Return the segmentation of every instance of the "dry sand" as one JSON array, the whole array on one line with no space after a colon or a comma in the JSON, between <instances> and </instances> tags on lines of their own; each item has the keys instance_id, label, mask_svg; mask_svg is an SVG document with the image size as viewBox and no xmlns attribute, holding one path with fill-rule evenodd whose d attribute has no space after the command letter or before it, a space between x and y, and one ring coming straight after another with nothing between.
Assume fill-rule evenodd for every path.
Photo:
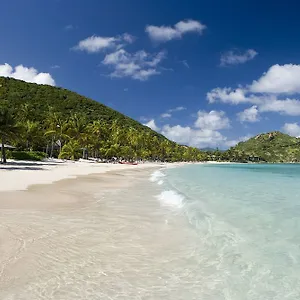
<instances>
[{"instance_id":1,"label":"dry sand","mask_svg":"<svg viewBox=\"0 0 300 300\"><path fill-rule=\"evenodd\" d=\"M26 190L29 186L37 184L47 184L64 179L71 178L76 178L77 176L98 173L103 173L116 170L139 169L162 166L165 164L153 163L140 164L136 166L132 165L113 164L105 163L98 163L86 161L73 162L71 161L64 162L60 160L51 160L43 162L15 161L9 160L7 165L0 165L0 191L5 191Z\"/></svg>"}]
</instances>

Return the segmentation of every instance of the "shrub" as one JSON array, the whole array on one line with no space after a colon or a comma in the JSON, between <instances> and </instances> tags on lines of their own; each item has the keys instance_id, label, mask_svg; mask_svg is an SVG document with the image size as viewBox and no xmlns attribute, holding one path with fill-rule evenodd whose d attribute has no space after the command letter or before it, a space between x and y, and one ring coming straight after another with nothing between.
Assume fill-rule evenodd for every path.
<instances>
[{"instance_id":1,"label":"shrub","mask_svg":"<svg viewBox=\"0 0 300 300\"><path fill-rule=\"evenodd\" d=\"M40 161L46 158L47 157L46 153L42 152L34 151L7 151L7 158L11 159L20 160L36 161Z\"/></svg>"}]
</instances>

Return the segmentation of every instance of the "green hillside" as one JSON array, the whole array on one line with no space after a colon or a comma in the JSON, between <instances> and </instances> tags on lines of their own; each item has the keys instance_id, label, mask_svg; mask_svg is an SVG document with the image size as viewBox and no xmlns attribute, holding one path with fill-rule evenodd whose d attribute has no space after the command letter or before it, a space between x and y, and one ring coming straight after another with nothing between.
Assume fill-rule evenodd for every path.
<instances>
[{"instance_id":1,"label":"green hillside","mask_svg":"<svg viewBox=\"0 0 300 300\"><path fill-rule=\"evenodd\" d=\"M161 136L153 131L149 128L130 118L100 103L63 88L59 88L46 85L39 85L9 78L0 77L0 99L8 101L10 106L14 109L20 108L25 104L32 106L31 114L31 118L37 120L35 121L43 122L50 109L48 108L53 108L54 111L62 113L66 118L76 113L83 114L90 120L98 120L100 119L109 123L116 120L124 125L124 127L131 127L148 132L151 132L152 135Z\"/></svg>"},{"instance_id":2,"label":"green hillside","mask_svg":"<svg viewBox=\"0 0 300 300\"><path fill-rule=\"evenodd\" d=\"M185 160L203 160L203 153L197 149L178 145L158 133L130 118L100 103L65 89L44 85L39 85L9 78L0 77L0 112L2 116L0 120L0 133L7 143L15 145L18 150L37 151L47 152L49 155L70 158L80 158L80 149L85 149L89 156L108 158L116 156L131 159L158 159L174 161ZM13 122L10 129L4 124L7 123L5 110L9 110L12 116ZM11 130L11 135L6 132Z\"/></svg>"},{"instance_id":3,"label":"green hillside","mask_svg":"<svg viewBox=\"0 0 300 300\"><path fill-rule=\"evenodd\" d=\"M244 142L241 142L237 145L228 151L235 151L241 153L246 156L255 157L267 162L300 162L300 139L299 139L277 131L269 133L260 134Z\"/></svg>"}]
</instances>

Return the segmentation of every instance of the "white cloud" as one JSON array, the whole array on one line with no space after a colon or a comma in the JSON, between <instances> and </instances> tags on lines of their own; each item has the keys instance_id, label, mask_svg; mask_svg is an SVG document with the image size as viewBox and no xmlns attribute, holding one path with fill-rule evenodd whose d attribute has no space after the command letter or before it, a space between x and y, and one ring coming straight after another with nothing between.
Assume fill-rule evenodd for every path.
<instances>
[{"instance_id":1,"label":"white cloud","mask_svg":"<svg viewBox=\"0 0 300 300\"><path fill-rule=\"evenodd\" d=\"M279 100L275 98L271 98L264 101L263 100L262 98L262 102L260 106L259 105L259 110L262 112L276 112L287 115L295 116L299 116L300 114L300 100L292 99L286 98L288 99L283 100Z\"/></svg>"},{"instance_id":2,"label":"white cloud","mask_svg":"<svg viewBox=\"0 0 300 300\"><path fill-rule=\"evenodd\" d=\"M99 52L105 49L110 48L116 47L116 39L113 37L104 37L96 36L92 36L80 41L78 44L74 49L83 51L87 51L89 53L94 53Z\"/></svg>"},{"instance_id":3,"label":"white cloud","mask_svg":"<svg viewBox=\"0 0 300 300\"><path fill-rule=\"evenodd\" d=\"M299 127L298 123L285 123L283 127L282 128L283 132L284 132L292 136L299 137L300 137L300 125Z\"/></svg>"},{"instance_id":4,"label":"white cloud","mask_svg":"<svg viewBox=\"0 0 300 300\"><path fill-rule=\"evenodd\" d=\"M136 39L135 37L127 33L124 33L123 36L124 41L128 43L129 44L133 43Z\"/></svg>"},{"instance_id":5,"label":"white cloud","mask_svg":"<svg viewBox=\"0 0 300 300\"><path fill-rule=\"evenodd\" d=\"M107 49L118 49L123 47L126 43L129 44L134 42L135 38L131 35L127 33L123 34L124 35L113 37L103 37L94 35L87 38L83 40L79 41L78 45L72 48L72 49L76 50L85 51L89 53L97 53L103 51Z\"/></svg>"},{"instance_id":6,"label":"white cloud","mask_svg":"<svg viewBox=\"0 0 300 300\"><path fill-rule=\"evenodd\" d=\"M296 65L290 64L280 65L276 64L276 65L271 66L267 72L263 74L263 75L258 81L254 81L250 87L250 91L257 93L275 93L279 94L284 93L291 94L300 93L300 65Z\"/></svg>"},{"instance_id":7,"label":"white cloud","mask_svg":"<svg viewBox=\"0 0 300 300\"><path fill-rule=\"evenodd\" d=\"M138 80L143 81L154 75L160 74L158 66L162 60L166 57L166 52L162 51L154 55L148 53L144 51L139 51L133 54L129 53L125 49L120 49L112 53L107 54L102 62L105 65L110 66L113 70L110 76L113 77L119 77L117 78L128 77Z\"/></svg>"},{"instance_id":8,"label":"white cloud","mask_svg":"<svg viewBox=\"0 0 300 300\"><path fill-rule=\"evenodd\" d=\"M242 64L253 59L258 54L255 50L251 49L249 49L244 52L245 53L240 53L232 50L225 53L221 56L220 62L221 66L232 65Z\"/></svg>"},{"instance_id":9,"label":"white cloud","mask_svg":"<svg viewBox=\"0 0 300 300\"><path fill-rule=\"evenodd\" d=\"M222 144L227 139L220 132L212 130L206 129L194 129L188 126L183 128L181 125L169 126L171 125L165 125L162 129L161 133L171 140L181 144L184 144L201 148L208 147L213 147Z\"/></svg>"},{"instance_id":10,"label":"white cloud","mask_svg":"<svg viewBox=\"0 0 300 300\"><path fill-rule=\"evenodd\" d=\"M257 106L258 112L276 112L282 114L294 116L300 115L300 99L292 98L279 98L284 94L300 94L300 81L297 79L300 78L300 65L288 64L290 65L273 65L259 80L255 81L250 85L244 87L240 86L235 90L227 87L223 88L216 88L207 93L207 99L210 103L219 102L231 104L251 103ZM252 113L254 110L252 107Z\"/></svg>"},{"instance_id":11,"label":"white cloud","mask_svg":"<svg viewBox=\"0 0 300 300\"><path fill-rule=\"evenodd\" d=\"M174 126L166 125L162 128L161 133L170 139L174 141L179 143L197 147L201 148L208 147L213 147L225 145L227 138L221 134L218 130L224 129L230 127L230 122L223 111L214 111L208 112L202 111L198 111L198 116L193 127L177 125Z\"/></svg>"},{"instance_id":12,"label":"white cloud","mask_svg":"<svg viewBox=\"0 0 300 300\"><path fill-rule=\"evenodd\" d=\"M152 119L145 125L159 132L171 140L181 144L192 146L200 148L213 147L227 148L235 145L241 141L248 140L251 136L247 135L248 136L241 137L235 140L230 140L219 131L230 127L230 121L227 117L225 113L221 111L212 111L208 112L202 111L198 111L197 116L198 116L193 126L183 126L179 124L173 126L169 124L165 125L160 129L156 124L154 119ZM143 118L144 122L146 120Z\"/></svg>"},{"instance_id":13,"label":"white cloud","mask_svg":"<svg viewBox=\"0 0 300 300\"><path fill-rule=\"evenodd\" d=\"M186 108L182 106L179 106L168 110L169 113L181 111L186 110Z\"/></svg>"},{"instance_id":14,"label":"white cloud","mask_svg":"<svg viewBox=\"0 0 300 300\"><path fill-rule=\"evenodd\" d=\"M161 129L158 127L157 126L154 119L151 120L145 124L142 124L150 128L155 131L159 131Z\"/></svg>"},{"instance_id":15,"label":"white cloud","mask_svg":"<svg viewBox=\"0 0 300 300\"><path fill-rule=\"evenodd\" d=\"M58 65L55 65L51 66L51 69L59 69L61 67Z\"/></svg>"},{"instance_id":16,"label":"white cloud","mask_svg":"<svg viewBox=\"0 0 300 300\"><path fill-rule=\"evenodd\" d=\"M245 90L241 88L238 88L234 90L231 88L220 88L218 87L207 93L207 98L210 103L213 103L219 101L224 103L237 104L250 101L245 97Z\"/></svg>"},{"instance_id":17,"label":"white cloud","mask_svg":"<svg viewBox=\"0 0 300 300\"><path fill-rule=\"evenodd\" d=\"M248 135L237 138L239 139L233 140L227 140L224 142L224 146L230 147L234 147L236 145L240 142L242 142L246 141L252 137L252 135L249 135L248 133Z\"/></svg>"},{"instance_id":18,"label":"white cloud","mask_svg":"<svg viewBox=\"0 0 300 300\"><path fill-rule=\"evenodd\" d=\"M258 109L256 105L253 106L237 114L238 118L241 122L258 122L259 120L259 114Z\"/></svg>"},{"instance_id":19,"label":"white cloud","mask_svg":"<svg viewBox=\"0 0 300 300\"><path fill-rule=\"evenodd\" d=\"M40 84L52 85L53 86L55 85L55 81L49 73L38 73L38 71L34 68L33 67L29 68L22 66L24 65L19 65L14 68L10 65L6 63L4 65L0 65L0 76L6 77L10 77L28 82Z\"/></svg>"},{"instance_id":20,"label":"white cloud","mask_svg":"<svg viewBox=\"0 0 300 300\"><path fill-rule=\"evenodd\" d=\"M201 34L204 30L207 27L198 21L192 20L184 20L186 21L181 21L174 25L173 27L169 26L158 26L148 25L145 30L148 34L151 40L155 41L156 42L166 42L175 39L181 39L184 34L194 32Z\"/></svg>"},{"instance_id":21,"label":"white cloud","mask_svg":"<svg viewBox=\"0 0 300 300\"><path fill-rule=\"evenodd\" d=\"M160 116L163 118L170 118L172 115L169 113L164 113Z\"/></svg>"},{"instance_id":22,"label":"white cloud","mask_svg":"<svg viewBox=\"0 0 300 300\"><path fill-rule=\"evenodd\" d=\"M177 106L179 107L172 108L166 111L168 112L161 114L161 117L164 118L168 118L172 116L172 113L181 111L186 110L186 108L182 106Z\"/></svg>"},{"instance_id":23,"label":"white cloud","mask_svg":"<svg viewBox=\"0 0 300 300\"><path fill-rule=\"evenodd\" d=\"M195 125L196 128L206 129L216 131L214 130L219 130L230 127L230 122L228 118L226 117L225 112L221 111L215 111L213 110L209 112L202 111L198 111L197 116L198 114L198 117L194 125Z\"/></svg>"}]
</instances>

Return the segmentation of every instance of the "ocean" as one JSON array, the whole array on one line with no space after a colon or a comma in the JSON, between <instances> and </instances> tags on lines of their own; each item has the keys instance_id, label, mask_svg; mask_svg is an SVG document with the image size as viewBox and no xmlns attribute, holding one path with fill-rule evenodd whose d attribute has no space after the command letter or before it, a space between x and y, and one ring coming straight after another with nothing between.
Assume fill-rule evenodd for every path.
<instances>
[{"instance_id":1,"label":"ocean","mask_svg":"<svg viewBox=\"0 0 300 300\"><path fill-rule=\"evenodd\" d=\"M238 300L248 299L255 300L281 300L285 299L294 300L300 300L300 165L292 164L196 164L177 168L173 168L157 171L152 174L150 180L157 183L162 190L156 197L166 214L166 224L171 217L172 223L176 222L176 217L181 220L182 227L178 232L178 236L184 228L186 234L191 234L193 241L188 240L187 245L186 254L189 258L189 265L181 267L188 276L173 275L178 277L178 282L187 292L180 297L173 299ZM187 223L182 222L183 218Z\"/></svg>"}]
</instances>

